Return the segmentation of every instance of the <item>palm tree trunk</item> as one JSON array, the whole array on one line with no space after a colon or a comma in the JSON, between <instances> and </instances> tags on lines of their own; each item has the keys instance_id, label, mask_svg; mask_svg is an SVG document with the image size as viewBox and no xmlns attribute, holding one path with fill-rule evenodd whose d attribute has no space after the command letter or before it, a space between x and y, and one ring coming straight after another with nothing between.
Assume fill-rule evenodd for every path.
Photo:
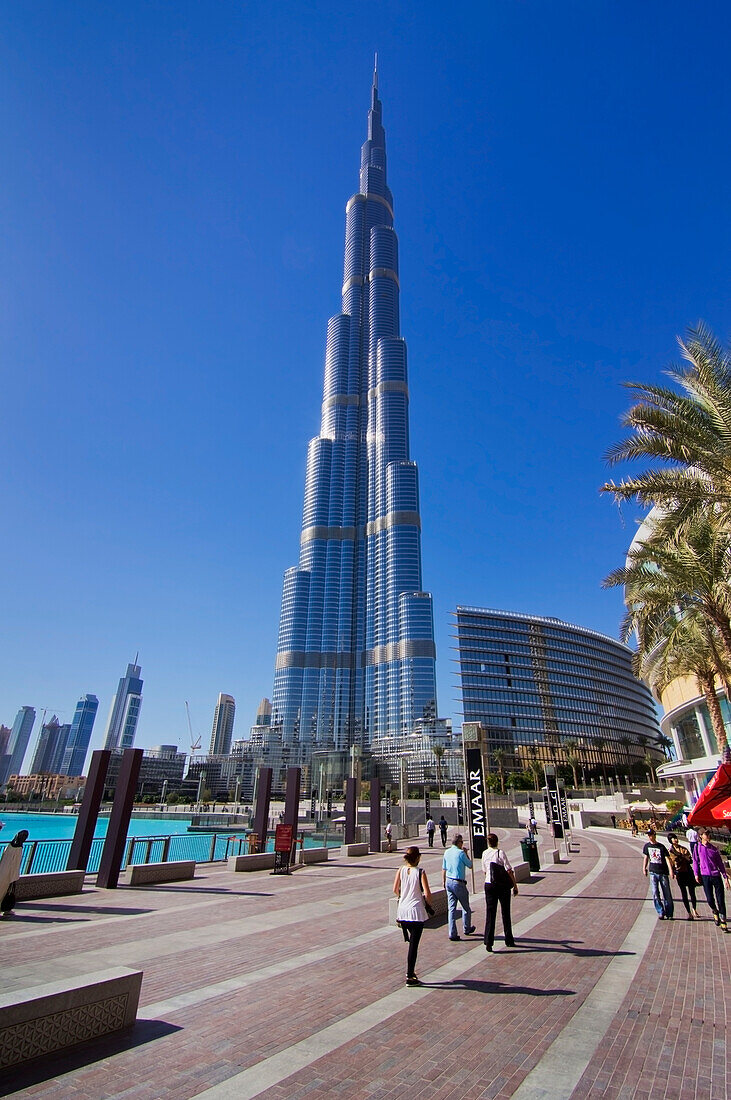
<instances>
[{"instance_id":1,"label":"palm tree trunk","mask_svg":"<svg viewBox=\"0 0 731 1100\"><path fill-rule=\"evenodd\" d=\"M701 687L707 704L719 752L723 758L729 749L720 705L715 688L715 681L713 676L696 675Z\"/></svg>"}]
</instances>

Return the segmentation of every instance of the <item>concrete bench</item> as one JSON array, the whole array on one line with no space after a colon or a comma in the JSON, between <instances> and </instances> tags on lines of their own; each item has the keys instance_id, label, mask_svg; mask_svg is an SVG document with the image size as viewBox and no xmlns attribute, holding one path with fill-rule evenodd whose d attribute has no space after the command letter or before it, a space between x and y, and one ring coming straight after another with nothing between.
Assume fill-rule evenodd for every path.
<instances>
[{"instance_id":1,"label":"concrete bench","mask_svg":"<svg viewBox=\"0 0 731 1100\"><path fill-rule=\"evenodd\" d=\"M319 847L317 848L304 848L298 851L296 858L296 862L302 865L318 863L327 861L329 857L329 848L325 847Z\"/></svg>"},{"instance_id":2,"label":"concrete bench","mask_svg":"<svg viewBox=\"0 0 731 1100\"><path fill-rule=\"evenodd\" d=\"M42 874L34 874L21 876L16 882L16 900L23 901L60 896L67 896L81 893L84 886L85 870L72 870L70 871L53 872Z\"/></svg>"},{"instance_id":3,"label":"concrete bench","mask_svg":"<svg viewBox=\"0 0 731 1100\"><path fill-rule=\"evenodd\" d=\"M153 884L192 879L195 875L196 864L194 860L188 861L177 861L159 862L137 865L132 865L128 868L129 872L129 886L133 887Z\"/></svg>"},{"instance_id":4,"label":"concrete bench","mask_svg":"<svg viewBox=\"0 0 731 1100\"><path fill-rule=\"evenodd\" d=\"M124 967L119 967L16 990L0 994L0 1070L23 1063L107 1034L132 1027L135 1023L143 973Z\"/></svg>"},{"instance_id":5,"label":"concrete bench","mask_svg":"<svg viewBox=\"0 0 731 1100\"><path fill-rule=\"evenodd\" d=\"M551 849L553 850L548 850L545 854L548 859L554 864L560 863L560 852L558 848Z\"/></svg>"},{"instance_id":6,"label":"concrete bench","mask_svg":"<svg viewBox=\"0 0 731 1100\"><path fill-rule=\"evenodd\" d=\"M369 847L368 843L354 843L350 844L345 844L341 846L340 853L341 857L354 857L367 856L369 853Z\"/></svg>"},{"instance_id":7,"label":"concrete bench","mask_svg":"<svg viewBox=\"0 0 731 1100\"><path fill-rule=\"evenodd\" d=\"M263 853L246 854L229 857L227 861L228 869L237 872L246 872L262 870L270 870L274 868L275 858L274 852L267 852Z\"/></svg>"},{"instance_id":8,"label":"concrete bench","mask_svg":"<svg viewBox=\"0 0 731 1100\"><path fill-rule=\"evenodd\" d=\"M388 842L385 840L381 842L381 853L388 853ZM398 851L398 843L395 837L392 840L391 847L393 852Z\"/></svg>"},{"instance_id":9,"label":"concrete bench","mask_svg":"<svg viewBox=\"0 0 731 1100\"><path fill-rule=\"evenodd\" d=\"M446 922L448 913L447 892L445 888L440 887L438 888L432 888L432 905L435 910L435 916L429 918L426 923L428 927L436 927ZM388 921L389 925L396 925L397 912L398 908L398 899L394 896L389 901L389 917Z\"/></svg>"},{"instance_id":10,"label":"concrete bench","mask_svg":"<svg viewBox=\"0 0 731 1100\"><path fill-rule=\"evenodd\" d=\"M517 883L531 881L531 874L530 867L528 862L521 862L513 864L513 869Z\"/></svg>"}]
</instances>

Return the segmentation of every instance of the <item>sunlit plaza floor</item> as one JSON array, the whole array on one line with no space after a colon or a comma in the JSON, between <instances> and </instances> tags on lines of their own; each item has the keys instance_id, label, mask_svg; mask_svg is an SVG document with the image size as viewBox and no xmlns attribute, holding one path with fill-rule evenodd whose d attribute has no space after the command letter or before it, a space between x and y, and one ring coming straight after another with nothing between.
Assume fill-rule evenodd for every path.
<instances>
[{"instance_id":1,"label":"sunlit plaza floor","mask_svg":"<svg viewBox=\"0 0 731 1100\"><path fill-rule=\"evenodd\" d=\"M512 906L517 948L507 949L499 937L493 954L486 954L480 934L449 943L446 926L424 930L419 956L420 987L405 987L405 947L399 929L387 925L389 896L400 853L340 859L299 869L290 877L231 872L218 865L201 865L193 882L102 892L89 884L81 896L20 904L13 918L0 923L3 990L122 965L145 971L135 1030L41 1060L4 1077L1 1094L50 1098L230 1098L411 1097L431 1100L613 1098L617 1100L724 1100L731 1092L728 1034L731 937L717 930L704 903L699 905L702 921L688 922L677 898L674 922L658 922L641 869L641 841L608 829L579 832L569 861L549 866L523 885ZM430 850L422 838L423 864L434 886L440 884L442 846ZM501 830L501 843L515 860L519 858L519 832ZM476 874L475 924L483 930L482 874Z\"/></svg>"}]
</instances>

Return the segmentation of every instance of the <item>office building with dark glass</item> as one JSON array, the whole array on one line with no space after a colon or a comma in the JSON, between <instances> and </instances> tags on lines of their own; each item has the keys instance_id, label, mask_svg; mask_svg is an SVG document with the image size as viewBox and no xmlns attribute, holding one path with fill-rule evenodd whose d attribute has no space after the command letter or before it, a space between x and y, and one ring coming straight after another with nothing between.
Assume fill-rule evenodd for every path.
<instances>
[{"instance_id":1,"label":"office building with dark glass","mask_svg":"<svg viewBox=\"0 0 731 1100\"><path fill-rule=\"evenodd\" d=\"M377 77L374 73L366 141L361 148L360 187L346 205L345 250L341 311L328 321L320 433L308 446L299 564L287 570L284 580L269 738L304 764L315 751L343 752L354 746L376 752L378 741L411 736L417 724L437 719L432 597L422 589L418 471L410 456L406 344L400 333L398 241L395 232L393 198L386 179L386 147Z\"/></svg>"},{"instance_id":2,"label":"office building with dark glass","mask_svg":"<svg viewBox=\"0 0 731 1100\"><path fill-rule=\"evenodd\" d=\"M657 756L661 732L653 700L648 688L632 673L632 651L620 642L595 631L556 619L459 605L456 611L457 640L464 721L482 724L489 758L496 750L504 750L503 764L507 771L527 770L533 761L565 765L567 753L576 758L585 778L601 776L604 771L625 776L642 770L642 759L648 751Z\"/></svg>"}]
</instances>

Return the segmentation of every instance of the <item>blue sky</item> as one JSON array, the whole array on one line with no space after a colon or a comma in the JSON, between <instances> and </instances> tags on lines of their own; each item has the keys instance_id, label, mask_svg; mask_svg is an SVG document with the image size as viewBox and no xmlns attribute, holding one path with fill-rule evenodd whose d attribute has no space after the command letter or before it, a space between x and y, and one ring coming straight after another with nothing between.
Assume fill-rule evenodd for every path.
<instances>
[{"instance_id":1,"label":"blue sky","mask_svg":"<svg viewBox=\"0 0 731 1100\"><path fill-rule=\"evenodd\" d=\"M434 3L44 3L5 5L0 18L0 116L3 132L1 300L4 468L0 494L0 721L10 724L23 703L70 718L78 695L94 691L101 701L93 745L99 745L117 680L139 649L145 685L138 744L188 743L184 700L206 745L219 690L237 698L236 736L247 732L260 697L271 694L282 572L297 561L306 444L318 431L326 318L339 311L345 201L354 192L376 48L401 257L402 328L409 347L412 452L421 472L424 584L434 592L441 714L458 716L449 613L459 602L556 616L617 636L621 596L601 591L600 579L621 562L637 518L598 494L608 472L601 455L618 438L628 379L656 381L675 356L675 336L701 317L724 339L728 336L729 12L727 3L490 1L452 6Z\"/></svg>"}]
</instances>

